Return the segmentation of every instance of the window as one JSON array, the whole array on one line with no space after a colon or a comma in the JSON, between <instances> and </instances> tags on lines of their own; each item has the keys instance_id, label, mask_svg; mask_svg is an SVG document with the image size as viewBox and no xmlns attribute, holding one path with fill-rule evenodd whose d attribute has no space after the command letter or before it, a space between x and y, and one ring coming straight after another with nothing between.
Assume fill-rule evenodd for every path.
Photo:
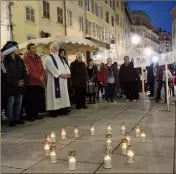
<instances>
[{"instance_id":1,"label":"window","mask_svg":"<svg viewBox=\"0 0 176 174\"><path fill-rule=\"evenodd\" d=\"M63 23L63 12L61 8L59 7L57 7L57 19L58 23L64 24Z\"/></svg>"},{"instance_id":2,"label":"window","mask_svg":"<svg viewBox=\"0 0 176 174\"><path fill-rule=\"evenodd\" d=\"M109 23L109 12L106 12L106 22Z\"/></svg>"},{"instance_id":3,"label":"window","mask_svg":"<svg viewBox=\"0 0 176 174\"><path fill-rule=\"evenodd\" d=\"M125 3L121 2L121 7L122 13L124 10L124 4Z\"/></svg>"},{"instance_id":4,"label":"window","mask_svg":"<svg viewBox=\"0 0 176 174\"><path fill-rule=\"evenodd\" d=\"M117 7L119 7L119 2L120 1L116 0L117 4Z\"/></svg>"},{"instance_id":5,"label":"window","mask_svg":"<svg viewBox=\"0 0 176 174\"><path fill-rule=\"evenodd\" d=\"M113 4L112 7L115 11L115 6L116 8L115 4L115 0L113 0Z\"/></svg>"},{"instance_id":6,"label":"window","mask_svg":"<svg viewBox=\"0 0 176 174\"><path fill-rule=\"evenodd\" d=\"M110 6L112 9L112 0L108 0L110 1Z\"/></svg>"},{"instance_id":7,"label":"window","mask_svg":"<svg viewBox=\"0 0 176 174\"><path fill-rule=\"evenodd\" d=\"M103 19L103 10L101 6L100 9L100 18Z\"/></svg>"},{"instance_id":8,"label":"window","mask_svg":"<svg viewBox=\"0 0 176 174\"><path fill-rule=\"evenodd\" d=\"M112 26L114 27L114 16L111 17Z\"/></svg>"},{"instance_id":9,"label":"window","mask_svg":"<svg viewBox=\"0 0 176 174\"><path fill-rule=\"evenodd\" d=\"M68 26L72 26L72 11L68 10L67 9L67 14Z\"/></svg>"},{"instance_id":10,"label":"window","mask_svg":"<svg viewBox=\"0 0 176 174\"><path fill-rule=\"evenodd\" d=\"M26 20L33 22L35 22L34 9L31 7L26 7Z\"/></svg>"},{"instance_id":11,"label":"window","mask_svg":"<svg viewBox=\"0 0 176 174\"><path fill-rule=\"evenodd\" d=\"M51 37L51 34L43 31L42 30L40 34L41 38L46 38Z\"/></svg>"},{"instance_id":12,"label":"window","mask_svg":"<svg viewBox=\"0 0 176 174\"><path fill-rule=\"evenodd\" d=\"M120 43L120 35L118 33L118 43Z\"/></svg>"},{"instance_id":13,"label":"window","mask_svg":"<svg viewBox=\"0 0 176 174\"><path fill-rule=\"evenodd\" d=\"M89 11L90 11L90 3L89 2L91 1L87 0L85 1L86 5L86 10Z\"/></svg>"},{"instance_id":14,"label":"window","mask_svg":"<svg viewBox=\"0 0 176 174\"><path fill-rule=\"evenodd\" d=\"M50 6L49 2L48 2L44 0L43 3L43 17L48 18L46 19L50 19Z\"/></svg>"},{"instance_id":15,"label":"window","mask_svg":"<svg viewBox=\"0 0 176 174\"><path fill-rule=\"evenodd\" d=\"M122 28L123 23L122 25L123 22L121 17L120 20L120 25Z\"/></svg>"},{"instance_id":16,"label":"window","mask_svg":"<svg viewBox=\"0 0 176 174\"><path fill-rule=\"evenodd\" d=\"M79 0L78 5L81 7L83 7L83 1L81 0Z\"/></svg>"},{"instance_id":17,"label":"window","mask_svg":"<svg viewBox=\"0 0 176 174\"><path fill-rule=\"evenodd\" d=\"M84 21L82 16L79 16L79 29L82 31L84 31Z\"/></svg>"},{"instance_id":18,"label":"window","mask_svg":"<svg viewBox=\"0 0 176 174\"><path fill-rule=\"evenodd\" d=\"M169 52L169 49L166 49L166 52Z\"/></svg>"},{"instance_id":19,"label":"window","mask_svg":"<svg viewBox=\"0 0 176 174\"><path fill-rule=\"evenodd\" d=\"M100 17L99 16L99 5L98 7L97 3L95 3L95 12L96 16Z\"/></svg>"},{"instance_id":20,"label":"window","mask_svg":"<svg viewBox=\"0 0 176 174\"><path fill-rule=\"evenodd\" d=\"M108 4L107 0L105 0L105 3Z\"/></svg>"},{"instance_id":21,"label":"window","mask_svg":"<svg viewBox=\"0 0 176 174\"><path fill-rule=\"evenodd\" d=\"M95 23L92 23L92 27L93 37L96 37L95 27Z\"/></svg>"},{"instance_id":22,"label":"window","mask_svg":"<svg viewBox=\"0 0 176 174\"><path fill-rule=\"evenodd\" d=\"M27 35L27 40L36 39L36 37L32 35Z\"/></svg>"},{"instance_id":23,"label":"window","mask_svg":"<svg viewBox=\"0 0 176 174\"><path fill-rule=\"evenodd\" d=\"M92 0L91 3L92 12L94 15L95 11L94 0Z\"/></svg>"},{"instance_id":24,"label":"window","mask_svg":"<svg viewBox=\"0 0 176 174\"><path fill-rule=\"evenodd\" d=\"M119 25L119 17L117 13L116 16L116 24Z\"/></svg>"}]
</instances>

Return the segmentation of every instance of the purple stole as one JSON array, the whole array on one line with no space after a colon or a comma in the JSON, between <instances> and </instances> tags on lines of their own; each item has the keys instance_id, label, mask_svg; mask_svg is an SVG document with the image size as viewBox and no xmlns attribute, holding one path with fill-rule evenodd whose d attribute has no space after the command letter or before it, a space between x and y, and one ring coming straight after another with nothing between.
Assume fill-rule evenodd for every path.
<instances>
[{"instance_id":1,"label":"purple stole","mask_svg":"<svg viewBox=\"0 0 176 174\"><path fill-rule=\"evenodd\" d=\"M57 78L54 77L54 82L55 94L55 98L61 98L60 88L60 84L59 77ZM57 70L58 68L57 63L53 55L51 54L50 53L51 60L52 58L53 63L56 68Z\"/></svg>"}]
</instances>

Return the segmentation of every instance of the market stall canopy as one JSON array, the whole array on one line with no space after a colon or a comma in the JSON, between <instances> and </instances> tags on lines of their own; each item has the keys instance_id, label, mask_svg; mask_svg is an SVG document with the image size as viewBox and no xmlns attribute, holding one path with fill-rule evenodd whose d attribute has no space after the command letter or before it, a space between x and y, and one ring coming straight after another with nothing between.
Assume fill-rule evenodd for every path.
<instances>
[{"instance_id":1,"label":"market stall canopy","mask_svg":"<svg viewBox=\"0 0 176 174\"><path fill-rule=\"evenodd\" d=\"M37 51L40 55L40 53L44 54L48 54L49 52L49 47L52 42L55 42L59 44L60 48L62 48L66 50L67 54L76 54L74 53L79 52L92 51L98 49L98 45L90 40L77 37L71 36L57 36L53 37L45 38L33 39L19 45L19 48L21 52L25 51L27 46L29 43L33 43L36 44L37 48Z\"/></svg>"}]
</instances>

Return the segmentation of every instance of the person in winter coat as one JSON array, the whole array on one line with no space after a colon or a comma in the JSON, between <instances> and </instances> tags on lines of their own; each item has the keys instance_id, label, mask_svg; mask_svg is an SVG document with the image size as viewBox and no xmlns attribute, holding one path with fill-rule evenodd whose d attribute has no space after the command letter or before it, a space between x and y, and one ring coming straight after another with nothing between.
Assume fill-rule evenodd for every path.
<instances>
[{"instance_id":1,"label":"person in winter coat","mask_svg":"<svg viewBox=\"0 0 176 174\"><path fill-rule=\"evenodd\" d=\"M26 84L26 80L27 74L26 67L23 61L19 55L18 48L18 47L16 44L16 42L9 42L11 43L7 43L2 49L2 55L5 56L3 61L6 72L5 79L5 88L4 88L6 96L7 96L7 107L6 105L7 111L7 115L9 122L9 126L14 126L17 124L24 124L24 121L20 120L20 116L22 100L23 95L25 91L24 85Z\"/></svg>"},{"instance_id":2,"label":"person in winter coat","mask_svg":"<svg viewBox=\"0 0 176 174\"><path fill-rule=\"evenodd\" d=\"M70 67L71 75L71 81L75 91L76 103L76 109L84 109L88 108L86 106L85 99L86 101L86 89L88 78L87 70L86 65L82 60L82 55L81 53L77 53L76 59L75 61L71 63Z\"/></svg>"},{"instance_id":3,"label":"person in winter coat","mask_svg":"<svg viewBox=\"0 0 176 174\"><path fill-rule=\"evenodd\" d=\"M121 65L119 73L119 78L121 86L123 89L125 93L127 101L134 100L132 101L136 101L138 98L138 75L136 69L134 67L132 62L130 62L130 60L128 56L125 56L124 59L124 63Z\"/></svg>"},{"instance_id":4,"label":"person in winter coat","mask_svg":"<svg viewBox=\"0 0 176 174\"><path fill-rule=\"evenodd\" d=\"M101 95L102 93L103 95L104 89L107 85L108 83L108 71L104 63L101 63L100 66L97 71L97 75L98 89L97 100L99 100L99 93L101 90ZM102 94L102 98L104 98L104 97Z\"/></svg>"},{"instance_id":5,"label":"person in winter coat","mask_svg":"<svg viewBox=\"0 0 176 174\"><path fill-rule=\"evenodd\" d=\"M94 64L93 59L90 59L87 67L88 77L87 92L87 94L89 98L89 104L93 104L91 103L95 104L96 102L95 100L97 92L97 80L96 75L97 77L96 73L97 75L97 68Z\"/></svg>"}]
</instances>

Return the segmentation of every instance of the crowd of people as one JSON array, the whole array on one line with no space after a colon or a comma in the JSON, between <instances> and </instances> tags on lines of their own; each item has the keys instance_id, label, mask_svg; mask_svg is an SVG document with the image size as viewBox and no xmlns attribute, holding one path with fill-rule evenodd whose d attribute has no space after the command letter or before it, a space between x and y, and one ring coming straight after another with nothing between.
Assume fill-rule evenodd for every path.
<instances>
[{"instance_id":1,"label":"crowd of people","mask_svg":"<svg viewBox=\"0 0 176 174\"><path fill-rule=\"evenodd\" d=\"M4 110L7 117L9 126L14 126L18 124L25 124L23 117L23 111L25 111L25 120L32 121L43 118L39 113L47 111L51 117L56 117L60 115L68 115L70 111L70 104L76 104L76 109L87 109L87 98L88 100L88 104L94 104L102 98L106 103L114 103L125 94L126 98L126 101L134 101L138 100L141 89L141 70L137 68L134 68L133 61L127 56L124 57L124 63L119 67L117 62L113 62L111 58L108 58L106 64L102 63L97 66L91 58L86 65L83 61L81 52L76 54L76 59L69 65L66 56L66 50L60 49L57 43L52 43L50 46L50 53L43 63L41 57L36 52L36 44L30 43L27 47L27 51L21 56L19 52L18 43L16 42L8 41L1 50L1 72L2 82L1 84L2 94L1 98L2 110ZM161 100L161 90L164 84L165 78L165 71L163 67L152 64L150 67L147 67L147 81L150 92L150 97L154 97L155 81L157 80L158 83L156 101ZM168 69L169 83L174 96L175 75L174 77L175 70L171 73Z\"/></svg>"}]
</instances>

